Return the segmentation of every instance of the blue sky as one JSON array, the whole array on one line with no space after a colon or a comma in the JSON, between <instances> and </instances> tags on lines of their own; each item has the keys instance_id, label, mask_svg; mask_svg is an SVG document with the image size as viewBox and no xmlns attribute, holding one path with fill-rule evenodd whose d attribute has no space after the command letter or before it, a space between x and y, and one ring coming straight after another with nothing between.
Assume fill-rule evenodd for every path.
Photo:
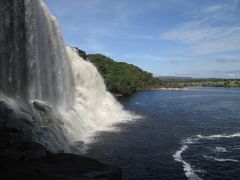
<instances>
[{"instance_id":1,"label":"blue sky","mask_svg":"<svg viewBox=\"0 0 240 180\"><path fill-rule=\"evenodd\" d=\"M119 61L124 61L138 66L145 70L152 72L154 75L175 76L206 77L240 78L240 0L57 0L44 0L54 16L56 16L60 24L66 43L69 45L78 47L88 53L101 53Z\"/></svg>"}]
</instances>

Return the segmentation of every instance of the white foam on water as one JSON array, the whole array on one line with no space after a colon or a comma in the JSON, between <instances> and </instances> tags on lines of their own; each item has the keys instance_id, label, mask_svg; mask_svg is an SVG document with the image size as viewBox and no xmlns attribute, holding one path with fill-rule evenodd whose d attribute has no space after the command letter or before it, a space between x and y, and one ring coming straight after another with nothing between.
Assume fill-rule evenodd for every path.
<instances>
[{"instance_id":1,"label":"white foam on water","mask_svg":"<svg viewBox=\"0 0 240 180\"><path fill-rule=\"evenodd\" d=\"M197 180L202 179L195 173L198 172L204 172L203 170L199 170L193 169L192 165L190 163L183 159L182 155L188 148L189 150L189 145L197 143L201 140L214 140L230 138L236 138L240 137L240 133L235 133L233 134L219 134L206 136L202 135L198 135L193 137L187 138L182 141L182 145L180 149L173 155L174 160L182 163L184 172L185 172L186 177L190 180ZM210 160L208 159L213 160L219 162L240 162L239 160L234 159L222 158L218 158L210 156L203 155L204 158ZM220 152L227 152L226 148L222 147L217 147L213 150Z\"/></svg>"},{"instance_id":2,"label":"white foam on water","mask_svg":"<svg viewBox=\"0 0 240 180\"><path fill-rule=\"evenodd\" d=\"M182 163L183 165L183 169L187 178L190 180L199 180L203 179L199 177L195 172L199 172L201 170L194 170L191 165L191 164L186 161L182 158L182 153L188 149L189 148L187 144L183 145L173 156L174 160ZM187 139L187 142L191 143L191 139Z\"/></svg>"},{"instance_id":3,"label":"white foam on water","mask_svg":"<svg viewBox=\"0 0 240 180\"><path fill-rule=\"evenodd\" d=\"M212 140L222 138L229 138L240 137L240 133L235 133L230 135L224 134L211 135L209 136L197 135L197 138L201 139Z\"/></svg>"},{"instance_id":4,"label":"white foam on water","mask_svg":"<svg viewBox=\"0 0 240 180\"><path fill-rule=\"evenodd\" d=\"M216 147L213 149L211 149L215 152L224 153L229 151L225 148L223 147L222 147Z\"/></svg>"},{"instance_id":5,"label":"white foam on water","mask_svg":"<svg viewBox=\"0 0 240 180\"><path fill-rule=\"evenodd\" d=\"M239 163L240 161L235 159L223 158L218 158L211 156L203 155L204 158L208 160L211 160L219 162L235 162Z\"/></svg>"}]
</instances>

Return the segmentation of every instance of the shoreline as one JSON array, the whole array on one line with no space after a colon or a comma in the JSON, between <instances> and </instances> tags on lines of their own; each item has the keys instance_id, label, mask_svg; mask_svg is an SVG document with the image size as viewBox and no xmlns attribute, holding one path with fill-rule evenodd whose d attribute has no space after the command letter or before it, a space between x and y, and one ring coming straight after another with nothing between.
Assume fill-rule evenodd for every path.
<instances>
[{"instance_id":1,"label":"shoreline","mask_svg":"<svg viewBox=\"0 0 240 180\"><path fill-rule=\"evenodd\" d=\"M165 90L170 90L179 91L192 90L191 88L169 88L161 87L163 88L158 88L146 89L138 90L140 91L151 90L152 91Z\"/></svg>"}]
</instances>

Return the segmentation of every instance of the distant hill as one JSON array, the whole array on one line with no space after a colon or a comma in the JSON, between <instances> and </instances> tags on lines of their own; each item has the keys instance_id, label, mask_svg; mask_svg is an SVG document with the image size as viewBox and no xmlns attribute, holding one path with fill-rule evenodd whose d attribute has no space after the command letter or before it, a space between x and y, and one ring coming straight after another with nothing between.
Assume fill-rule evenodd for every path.
<instances>
[{"instance_id":1,"label":"distant hill","mask_svg":"<svg viewBox=\"0 0 240 180\"><path fill-rule=\"evenodd\" d=\"M184 77L170 76L156 76L159 78L163 80L189 80L194 79L196 78L188 77Z\"/></svg>"},{"instance_id":2,"label":"distant hill","mask_svg":"<svg viewBox=\"0 0 240 180\"><path fill-rule=\"evenodd\" d=\"M171 80L186 81L209 81L220 80L224 80L224 78L202 78L186 77L170 76L156 76L159 78L163 80Z\"/></svg>"}]
</instances>

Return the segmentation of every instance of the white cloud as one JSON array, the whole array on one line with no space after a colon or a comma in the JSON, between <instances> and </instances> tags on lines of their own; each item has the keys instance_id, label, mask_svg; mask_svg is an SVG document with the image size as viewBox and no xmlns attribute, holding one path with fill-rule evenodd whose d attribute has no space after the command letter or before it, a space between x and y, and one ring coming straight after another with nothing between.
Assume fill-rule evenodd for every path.
<instances>
[{"instance_id":1,"label":"white cloud","mask_svg":"<svg viewBox=\"0 0 240 180\"><path fill-rule=\"evenodd\" d=\"M240 78L240 71L238 70L232 70L234 71L230 71L226 72L226 76L230 77L231 78Z\"/></svg>"},{"instance_id":2,"label":"white cloud","mask_svg":"<svg viewBox=\"0 0 240 180\"><path fill-rule=\"evenodd\" d=\"M206 7L205 10L206 12L210 12L211 13L219 10L223 8L223 5L217 4L218 5L214 5Z\"/></svg>"},{"instance_id":3,"label":"white cloud","mask_svg":"<svg viewBox=\"0 0 240 180\"><path fill-rule=\"evenodd\" d=\"M235 9L238 3L239 2L235 0L235 1L230 0L230 1L227 2L229 3L223 3L213 4L204 8L204 11L207 13L214 13L218 12L222 11L220 12L226 11L224 12L229 11L231 11Z\"/></svg>"},{"instance_id":4,"label":"white cloud","mask_svg":"<svg viewBox=\"0 0 240 180\"><path fill-rule=\"evenodd\" d=\"M198 21L186 23L179 26L172 30L161 35L161 38L165 40L170 40L179 42L185 44L189 45L189 50L192 55L204 55L218 53L237 51L240 51L240 26L214 26L207 22L203 21Z\"/></svg>"}]
</instances>

